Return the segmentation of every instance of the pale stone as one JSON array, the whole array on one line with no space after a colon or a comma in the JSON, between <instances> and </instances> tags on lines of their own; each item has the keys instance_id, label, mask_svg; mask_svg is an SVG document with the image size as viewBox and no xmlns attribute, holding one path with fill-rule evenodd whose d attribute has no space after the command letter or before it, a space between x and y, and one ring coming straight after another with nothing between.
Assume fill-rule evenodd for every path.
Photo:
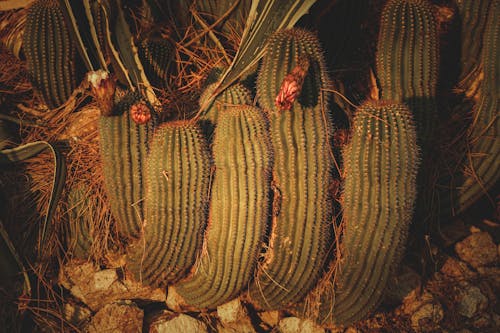
<instances>
[{"instance_id":1,"label":"pale stone","mask_svg":"<svg viewBox=\"0 0 500 333\"><path fill-rule=\"evenodd\" d=\"M239 299L235 299L222 305L217 307L217 313L220 320L223 324L232 323L238 321L247 316L246 310Z\"/></svg>"},{"instance_id":2,"label":"pale stone","mask_svg":"<svg viewBox=\"0 0 500 333\"><path fill-rule=\"evenodd\" d=\"M180 315L168 320L158 321L152 324L150 328L150 333L178 333L182 332L197 333L207 333L207 325L201 321L189 316L184 314L180 314Z\"/></svg>"},{"instance_id":3,"label":"pale stone","mask_svg":"<svg viewBox=\"0 0 500 333\"><path fill-rule=\"evenodd\" d=\"M462 315L468 318L472 318L480 312L486 309L488 305L488 301L487 297L483 294L479 288L475 286L470 285L466 288L460 290L458 303L457 304L457 312Z\"/></svg>"},{"instance_id":4,"label":"pale stone","mask_svg":"<svg viewBox=\"0 0 500 333\"><path fill-rule=\"evenodd\" d=\"M455 250L460 258L475 268L492 265L498 263L498 252L497 245L493 241L492 237L487 232L475 232L461 242L457 243L455 246Z\"/></svg>"},{"instance_id":5,"label":"pale stone","mask_svg":"<svg viewBox=\"0 0 500 333\"><path fill-rule=\"evenodd\" d=\"M109 289L112 284L116 281L118 281L118 275L115 269L106 269L101 271L96 272L93 276L93 287L95 291L101 291Z\"/></svg>"},{"instance_id":6,"label":"pale stone","mask_svg":"<svg viewBox=\"0 0 500 333\"><path fill-rule=\"evenodd\" d=\"M89 333L100 333L104 332L109 333L133 333L142 332L143 320L144 314L142 310L137 307L133 302L119 302L118 303L108 304L98 311L92 319L89 325L88 330Z\"/></svg>"},{"instance_id":7,"label":"pale stone","mask_svg":"<svg viewBox=\"0 0 500 333\"><path fill-rule=\"evenodd\" d=\"M69 322L78 327L81 327L85 321L89 319L91 315L91 311L88 309L84 307L73 304L65 303L63 307L63 312L65 320L69 321Z\"/></svg>"},{"instance_id":8,"label":"pale stone","mask_svg":"<svg viewBox=\"0 0 500 333\"><path fill-rule=\"evenodd\" d=\"M267 311L259 313L259 316L264 323L272 327L276 326L278 324L280 317L279 311Z\"/></svg>"},{"instance_id":9,"label":"pale stone","mask_svg":"<svg viewBox=\"0 0 500 333\"><path fill-rule=\"evenodd\" d=\"M278 328L281 333L324 333L326 330L318 326L311 320L306 320L295 317L288 317L280 320L279 325L278 323Z\"/></svg>"}]
</instances>

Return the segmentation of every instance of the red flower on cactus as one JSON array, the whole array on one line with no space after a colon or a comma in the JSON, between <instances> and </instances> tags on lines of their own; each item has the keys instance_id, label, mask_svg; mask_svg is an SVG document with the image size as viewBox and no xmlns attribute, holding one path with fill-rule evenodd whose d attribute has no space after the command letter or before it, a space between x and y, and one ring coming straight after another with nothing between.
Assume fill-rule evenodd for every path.
<instances>
[{"instance_id":1,"label":"red flower on cactus","mask_svg":"<svg viewBox=\"0 0 500 333\"><path fill-rule=\"evenodd\" d=\"M275 102L275 106L280 110L290 110L293 104L297 98L301 91L303 83L309 67L309 58L304 57L299 60L297 66L294 67L290 73L286 75L282 82L280 89L276 97Z\"/></svg>"},{"instance_id":2,"label":"red flower on cactus","mask_svg":"<svg viewBox=\"0 0 500 333\"><path fill-rule=\"evenodd\" d=\"M131 117L134 122L138 124L144 124L148 122L151 118L151 112L149 107L143 102L139 102L137 103L132 105L130 109L130 111Z\"/></svg>"}]
</instances>

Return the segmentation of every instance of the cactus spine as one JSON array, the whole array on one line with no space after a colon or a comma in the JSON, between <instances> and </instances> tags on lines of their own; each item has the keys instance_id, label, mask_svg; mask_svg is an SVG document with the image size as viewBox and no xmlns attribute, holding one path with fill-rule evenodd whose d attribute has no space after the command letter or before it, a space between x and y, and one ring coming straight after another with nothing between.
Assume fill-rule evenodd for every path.
<instances>
[{"instance_id":1,"label":"cactus spine","mask_svg":"<svg viewBox=\"0 0 500 333\"><path fill-rule=\"evenodd\" d=\"M54 0L38 0L30 7L27 16L23 40L23 49L27 60L27 64L34 87L40 92L45 102L51 108L55 108L63 104L70 96L73 90L76 86L75 55L75 50L58 1Z\"/></svg>"},{"instance_id":2,"label":"cactus spine","mask_svg":"<svg viewBox=\"0 0 500 333\"><path fill-rule=\"evenodd\" d=\"M113 116L101 116L99 123L100 145L106 191L111 205L112 213L116 220L119 233L126 237L138 237L142 227L144 215L144 205L143 201L145 192L142 176L144 170L149 140L152 135L154 121L150 121L145 124L138 124L133 121L130 109L137 104L146 105L144 99L136 93L129 93L116 105Z\"/></svg>"},{"instance_id":3,"label":"cactus spine","mask_svg":"<svg viewBox=\"0 0 500 333\"><path fill-rule=\"evenodd\" d=\"M403 102L408 105L413 114L417 125L419 143L431 144L433 128L437 120L437 113L435 97L439 71L439 43L436 19L431 4L426 0L389 0L385 6L382 13L380 32L378 40L376 60L376 69L381 88L381 99Z\"/></svg>"},{"instance_id":4,"label":"cactus spine","mask_svg":"<svg viewBox=\"0 0 500 333\"><path fill-rule=\"evenodd\" d=\"M332 209L328 187L332 180L333 163L329 148L329 135L331 131L328 113L324 114L320 100L321 88L325 88L328 82L319 44L316 38L306 31L295 29L275 33L270 39L257 82L257 93L260 103L269 113L271 137L274 151L273 181L276 187L274 200L273 221L269 245L264 260L249 291L251 299L260 307L267 309L279 309L302 299L315 285L322 273L322 269L326 262L332 239L331 227ZM302 70L299 63L309 58L309 68L303 82L302 91L289 110L281 110L275 103L284 82L290 73Z\"/></svg>"},{"instance_id":5,"label":"cactus spine","mask_svg":"<svg viewBox=\"0 0 500 333\"><path fill-rule=\"evenodd\" d=\"M160 38L150 38L142 41L139 46L139 56L144 67L146 74L153 85L162 88L167 87L169 70L173 56L174 48L168 40Z\"/></svg>"},{"instance_id":6,"label":"cactus spine","mask_svg":"<svg viewBox=\"0 0 500 333\"><path fill-rule=\"evenodd\" d=\"M345 230L342 237L340 270L336 272L337 286L330 288L334 281L328 281L330 287L324 288L321 298L318 321L329 326L336 324L348 325L364 318L380 303L390 275L398 266L403 254L416 196L416 178L419 161L419 152L416 140L416 134L412 116L407 107L396 102L378 101L367 102L358 108L353 124L351 140L343 151L345 176L345 186L343 196L343 217L345 224Z\"/></svg>"},{"instance_id":7,"label":"cactus spine","mask_svg":"<svg viewBox=\"0 0 500 333\"><path fill-rule=\"evenodd\" d=\"M253 275L266 230L270 209L270 182L272 158L266 119L260 109L249 106L237 106L223 111L220 115L214 137L213 150L215 165L215 172L212 191L209 220L205 242L206 250L201 256L199 265L191 277L176 286L176 290L188 304L199 308L216 307L238 296L248 285Z\"/></svg>"},{"instance_id":8,"label":"cactus spine","mask_svg":"<svg viewBox=\"0 0 500 333\"><path fill-rule=\"evenodd\" d=\"M500 67L499 54L500 32L499 18L500 14L500 4L498 0L494 0L491 4L484 34L481 61L484 77L480 87L479 96L479 102L473 110L473 119L468 135L468 143L464 174L465 178L464 182L458 186L458 196L455 205L457 212L461 212L472 205L478 199L498 183L500 176L499 156L500 152L500 124L498 120L498 116L500 89Z\"/></svg>"},{"instance_id":9,"label":"cactus spine","mask_svg":"<svg viewBox=\"0 0 500 333\"><path fill-rule=\"evenodd\" d=\"M202 136L199 127L186 121L179 121L164 124L156 130L151 143L150 152L147 158L144 173L146 184L146 221L144 229L144 235L129 251L129 268L134 274L137 280L147 284L164 286L168 282L172 282L184 277L194 263L202 244L202 236L206 221L208 206L210 179L210 155L206 141Z\"/></svg>"}]
</instances>

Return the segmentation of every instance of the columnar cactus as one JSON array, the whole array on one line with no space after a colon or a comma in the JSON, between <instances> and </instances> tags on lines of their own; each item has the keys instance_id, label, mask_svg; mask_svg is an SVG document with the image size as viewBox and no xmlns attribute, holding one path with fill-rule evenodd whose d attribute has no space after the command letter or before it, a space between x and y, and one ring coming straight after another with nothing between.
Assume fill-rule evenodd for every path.
<instances>
[{"instance_id":1,"label":"columnar cactus","mask_svg":"<svg viewBox=\"0 0 500 333\"><path fill-rule=\"evenodd\" d=\"M64 20L62 11L57 0L38 0L33 3L29 9L26 21L23 40L23 48L31 78L33 85L41 94L45 102L50 108L55 108L63 104L70 96L76 85L75 56L75 47L71 41L69 32Z\"/></svg>"},{"instance_id":2,"label":"columnar cactus","mask_svg":"<svg viewBox=\"0 0 500 333\"><path fill-rule=\"evenodd\" d=\"M323 292L317 320L323 324L330 326L334 324L350 324L362 319L375 309L382 299L389 278L398 266L403 255L416 197L416 178L419 161L419 151L416 141L416 133L412 116L407 107L396 102L384 101L369 101L358 108L353 123L351 140L343 151L345 179L343 198L343 218L345 227L341 243L341 259L339 268L334 275L335 281L326 281L327 287L319 288Z\"/></svg>"},{"instance_id":3,"label":"columnar cactus","mask_svg":"<svg viewBox=\"0 0 500 333\"><path fill-rule=\"evenodd\" d=\"M437 23L432 6L427 0L389 0L383 9L376 58L376 70L381 90L381 99L403 102L409 106L417 124L419 142L429 144L431 139L437 118L436 101L435 97L439 71L439 38L437 28Z\"/></svg>"},{"instance_id":4,"label":"columnar cactus","mask_svg":"<svg viewBox=\"0 0 500 333\"><path fill-rule=\"evenodd\" d=\"M149 38L141 42L139 46L139 55L145 71L148 78L151 82L154 85L162 88L166 86L168 82L168 77L170 65L173 58L174 50L173 46L168 40L159 38Z\"/></svg>"},{"instance_id":5,"label":"columnar cactus","mask_svg":"<svg viewBox=\"0 0 500 333\"><path fill-rule=\"evenodd\" d=\"M92 214L88 187L82 185L71 190L68 197L68 215L69 217L66 230L66 240L68 250L77 258L84 259L88 257L89 251L92 245L92 237L91 233L92 225Z\"/></svg>"},{"instance_id":6,"label":"columnar cactus","mask_svg":"<svg viewBox=\"0 0 500 333\"><path fill-rule=\"evenodd\" d=\"M101 116L99 123L100 147L103 166L106 192L111 205L112 213L116 220L119 232L126 237L138 237L142 227L144 216L144 203L145 189L143 179L143 175L148 148L148 143L153 133L154 121L154 111L138 93L129 93L115 107L111 116Z\"/></svg>"},{"instance_id":7,"label":"columnar cactus","mask_svg":"<svg viewBox=\"0 0 500 333\"><path fill-rule=\"evenodd\" d=\"M461 65L459 81L459 88L467 90L477 85L474 81L478 80L481 69L478 60L481 56L482 38L488 16L491 0L458 0L457 3L459 11L461 27L461 34L460 38L461 42L461 51L460 58Z\"/></svg>"},{"instance_id":8,"label":"columnar cactus","mask_svg":"<svg viewBox=\"0 0 500 333\"><path fill-rule=\"evenodd\" d=\"M213 153L215 165L215 172L212 190L209 218L203 252L196 269L188 279L179 283L175 288L188 304L200 308L211 308L222 304L238 296L248 285L253 276L266 231L270 212L270 183L272 159L267 123L264 115L260 109L249 106L238 106L227 109L220 113L217 127L214 134Z\"/></svg>"},{"instance_id":9,"label":"columnar cactus","mask_svg":"<svg viewBox=\"0 0 500 333\"><path fill-rule=\"evenodd\" d=\"M500 4L499 0L494 0L491 4L484 35L481 56L481 63L484 76L479 92L479 101L472 111L472 123L468 133L467 141L468 141L465 164L464 179L463 184L455 184L458 188L456 201L454 205L457 212L461 212L475 202L497 184L500 177L500 162L498 157L500 153L500 125L498 118L500 87L500 63L499 59L500 31L499 17L500 13Z\"/></svg>"},{"instance_id":10,"label":"columnar cactus","mask_svg":"<svg viewBox=\"0 0 500 333\"><path fill-rule=\"evenodd\" d=\"M303 298L317 283L327 259L332 239L332 204L329 189L332 179L333 162L329 144L329 137L331 130L328 112L321 103L321 90L327 86L328 82L320 48L317 39L306 31L295 29L276 33L270 38L257 83L257 93L260 103L269 114L271 137L275 156L273 169L274 197L273 220L269 246L254 282L250 287L249 294L252 301L262 308L269 309L280 309Z\"/></svg>"},{"instance_id":11,"label":"columnar cactus","mask_svg":"<svg viewBox=\"0 0 500 333\"><path fill-rule=\"evenodd\" d=\"M210 181L210 155L206 141L203 137L198 126L186 121L167 123L156 129L151 145L144 172L146 187L145 201L146 205L146 219L143 237L137 241L129 251L129 262L128 267L138 280L146 284L163 286L167 283L176 281L185 276L194 263L202 245L203 232L206 222L208 208Z\"/></svg>"}]
</instances>

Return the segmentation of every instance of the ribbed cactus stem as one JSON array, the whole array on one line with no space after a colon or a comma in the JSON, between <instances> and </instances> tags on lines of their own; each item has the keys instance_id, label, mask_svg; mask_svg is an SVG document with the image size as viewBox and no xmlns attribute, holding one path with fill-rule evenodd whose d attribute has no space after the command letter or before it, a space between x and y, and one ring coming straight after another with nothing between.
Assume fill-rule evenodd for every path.
<instances>
[{"instance_id":1,"label":"ribbed cactus stem","mask_svg":"<svg viewBox=\"0 0 500 333\"><path fill-rule=\"evenodd\" d=\"M118 104L115 108L113 116L101 116L99 123L100 143L100 148L103 165L106 192L111 206L112 213L117 223L118 230L124 237L135 237L139 236L143 223L144 215L144 204L145 188L143 180L143 173L145 169L145 160L148 150L148 143L153 133L154 123L154 112L141 96L135 93L128 93ZM131 110L133 106L147 107L151 112L153 119L143 124L137 124L132 117Z\"/></svg>"},{"instance_id":2,"label":"ribbed cactus stem","mask_svg":"<svg viewBox=\"0 0 500 333\"><path fill-rule=\"evenodd\" d=\"M270 183L272 159L267 123L264 115L260 109L249 106L237 106L223 111L219 116L218 125L214 133L213 153L215 164L215 170L210 207L209 221L206 234L205 247L197 267L192 276L176 286L176 290L189 305L199 308L212 308L222 304L238 296L248 285L254 273L265 233L270 212Z\"/></svg>"},{"instance_id":3,"label":"ribbed cactus stem","mask_svg":"<svg viewBox=\"0 0 500 333\"><path fill-rule=\"evenodd\" d=\"M33 85L41 94L45 102L50 108L55 108L63 104L70 96L76 85L75 56L75 48L70 38L69 32L64 20L62 11L57 0L37 0L31 6L28 11L23 38L23 49L26 57L28 69Z\"/></svg>"},{"instance_id":4,"label":"ribbed cactus stem","mask_svg":"<svg viewBox=\"0 0 500 333\"><path fill-rule=\"evenodd\" d=\"M266 110L277 110L280 108L276 106L276 98L283 90L287 90L288 86L283 87L284 79L296 69L299 68L301 63L307 62L308 64L298 97L300 104L306 107L312 107L320 104L321 98L322 90L329 87L329 80L319 41L312 33L302 29L290 29L288 30L278 31L269 38L266 53L263 59L257 80L257 95L260 105Z\"/></svg>"},{"instance_id":5,"label":"ribbed cactus stem","mask_svg":"<svg viewBox=\"0 0 500 333\"><path fill-rule=\"evenodd\" d=\"M147 76L151 83L156 86L161 88L166 87L168 81L168 77L171 61L173 60L174 52L174 48L168 40L160 38L149 38L141 42L139 46L139 56L144 67Z\"/></svg>"},{"instance_id":6,"label":"ribbed cactus stem","mask_svg":"<svg viewBox=\"0 0 500 333\"><path fill-rule=\"evenodd\" d=\"M203 233L207 218L210 182L210 152L198 126L186 121L167 123L156 129L151 145L144 172L146 184L146 217L144 229L144 234L129 251L129 259L128 267L139 281L152 285L163 286L167 283L176 281L185 276L195 261L202 246Z\"/></svg>"},{"instance_id":7,"label":"ribbed cactus stem","mask_svg":"<svg viewBox=\"0 0 500 333\"><path fill-rule=\"evenodd\" d=\"M279 309L302 299L314 286L321 275L328 256L332 238L331 228L332 210L331 198L328 188L332 181L333 162L329 142L331 131L329 112L321 102L322 89L327 87L328 81L318 41L312 34L303 30L294 29L278 32L270 37L257 81L257 93L260 103L269 113L271 137L274 151L273 181L275 189L272 230L270 237L270 243L254 282L250 287L249 294L252 301L263 309Z\"/></svg>"},{"instance_id":8,"label":"ribbed cactus stem","mask_svg":"<svg viewBox=\"0 0 500 333\"><path fill-rule=\"evenodd\" d=\"M479 92L479 101L472 111L472 122L467 139L468 143L467 148L464 175L465 180L462 184L458 184L458 197L454 205L458 214L469 207L496 185L500 178L500 125L498 113L500 102L500 63L499 59L500 37L500 4L499 0L494 0L491 4L484 34L481 61L484 77Z\"/></svg>"},{"instance_id":9,"label":"ribbed cactus stem","mask_svg":"<svg viewBox=\"0 0 500 333\"><path fill-rule=\"evenodd\" d=\"M482 42L483 35L489 11L491 0L460 0L455 2L457 2L460 17L461 37L460 35L461 47L460 62L461 64L459 82L458 86L466 91L477 84L473 83L479 79L481 69L478 60L481 56Z\"/></svg>"},{"instance_id":10,"label":"ribbed cactus stem","mask_svg":"<svg viewBox=\"0 0 500 333\"><path fill-rule=\"evenodd\" d=\"M416 133L412 116L407 107L396 102L378 101L367 102L357 109L353 124L351 140L343 151L345 180L343 199L343 218L345 227L340 247L342 255L339 268L334 276L336 282L330 281L326 283L329 287L322 290L321 302L317 319L321 323L328 326L340 324L347 325L363 319L375 309L381 301L390 276L398 266L403 255L410 223L412 218L416 194L416 178L419 161L419 151L416 141Z\"/></svg>"},{"instance_id":11,"label":"ribbed cactus stem","mask_svg":"<svg viewBox=\"0 0 500 333\"><path fill-rule=\"evenodd\" d=\"M438 27L432 6L427 0L389 0L385 6L382 13L380 31L378 40L376 60L376 70L381 90L381 99L403 102L409 106L417 125L418 138L421 143L430 144L437 119L436 100L436 92L439 70L439 44Z\"/></svg>"}]
</instances>

